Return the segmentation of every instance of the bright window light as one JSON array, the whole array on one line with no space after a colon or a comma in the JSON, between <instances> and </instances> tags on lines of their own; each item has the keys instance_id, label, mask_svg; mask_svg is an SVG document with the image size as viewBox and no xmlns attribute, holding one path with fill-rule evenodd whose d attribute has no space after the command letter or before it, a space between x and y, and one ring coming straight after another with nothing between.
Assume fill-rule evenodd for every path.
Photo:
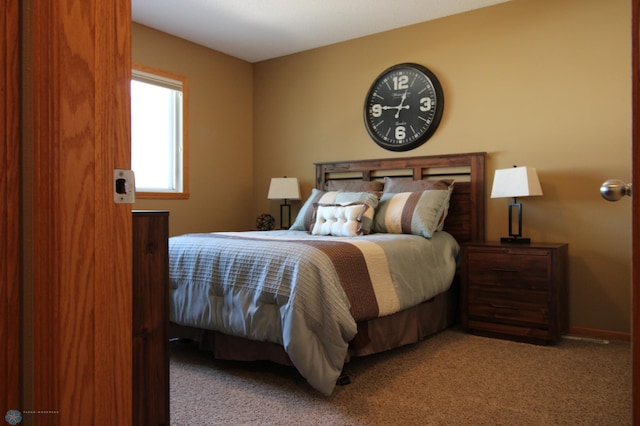
<instances>
[{"instance_id":1,"label":"bright window light","mask_svg":"<svg viewBox=\"0 0 640 426\"><path fill-rule=\"evenodd\" d=\"M134 69L132 74L131 89L131 120L132 142L131 146L132 168L135 174L136 193L173 194L181 194L185 192L184 161L184 131L183 108L184 98L182 81L144 71Z\"/></svg>"}]
</instances>

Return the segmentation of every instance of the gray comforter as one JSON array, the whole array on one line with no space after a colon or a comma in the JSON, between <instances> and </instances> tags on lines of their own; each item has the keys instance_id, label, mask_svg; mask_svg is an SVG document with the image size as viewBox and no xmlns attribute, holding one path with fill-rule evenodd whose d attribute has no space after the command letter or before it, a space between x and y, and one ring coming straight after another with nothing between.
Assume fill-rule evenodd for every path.
<instances>
[{"instance_id":1,"label":"gray comforter","mask_svg":"<svg viewBox=\"0 0 640 426\"><path fill-rule=\"evenodd\" d=\"M255 340L281 344L298 370L314 388L326 395L331 394L342 369L350 340L356 335L356 321L388 315L422 302L448 289L455 273L459 246L449 234L438 231L432 239L411 235L378 234L347 238L313 236L304 231L255 232L190 234L169 238L170 273L170 320L177 324L214 330Z\"/></svg>"}]
</instances>

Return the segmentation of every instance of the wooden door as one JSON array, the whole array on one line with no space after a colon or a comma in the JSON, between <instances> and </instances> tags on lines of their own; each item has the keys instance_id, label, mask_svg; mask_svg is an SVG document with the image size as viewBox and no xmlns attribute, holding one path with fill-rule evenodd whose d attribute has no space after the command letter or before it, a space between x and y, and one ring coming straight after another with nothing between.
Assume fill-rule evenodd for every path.
<instances>
[{"instance_id":1,"label":"wooden door","mask_svg":"<svg viewBox=\"0 0 640 426\"><path fill-rule=\"evenodd\" d=\"M19 333L20 303L19 290L20 286L19 239L19 137L19 25L19 0L5 0L0 3L0 53L2 57L0 69L0 192L3 196L0 206L0 340L0 407L0 413L3 417L8 410L19 408L20 337Z\"/></svg>"},{"instance_id":2,"label":"wooden door","mask_svg":"<svg viewBox=\"0 0 640 426\"><path fill-rule=\"evenodd\" d=\"M31 310L26 313L33 328L25 331L25 336L32 336L29 351L31 375L23 384L27 398L24 408L37 412L23 414L24 423L43 425L131 425L131 307L131 205L113 203L114 168L130 169L130 125L131 15L130 0L20 0L23 41L22 61L27 71L23 76L25 114L23 118L23 147L28 168L23 166L23 195L32 208L23 226L33 238L22 238L24 260L30 262L32 274L23 281L29 288Z\"/></svg>"}]
</instances>

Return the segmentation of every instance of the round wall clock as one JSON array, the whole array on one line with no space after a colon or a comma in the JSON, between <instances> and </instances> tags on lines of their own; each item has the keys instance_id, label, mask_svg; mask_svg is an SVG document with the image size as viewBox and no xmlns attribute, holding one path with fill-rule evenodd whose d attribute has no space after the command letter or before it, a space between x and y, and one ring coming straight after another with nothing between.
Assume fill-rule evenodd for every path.
<instances>
[{"instance_id":1,"label":"round wall clock","mask_svg":"<svg viewBox=\"0 0 640 426\"><path fill-rule=\"evenodd\" d=\"M395 151L404 151L416 148L424 143L433 135L439 124L442 116L444 105L444 98L441 85L436 76L426 67L412 63L404 63L390 67L380 74L370 87L365 100L364 109L364 118L365 126L369 134L378 145L388 150Z\"/></svg>"}]
</instances>

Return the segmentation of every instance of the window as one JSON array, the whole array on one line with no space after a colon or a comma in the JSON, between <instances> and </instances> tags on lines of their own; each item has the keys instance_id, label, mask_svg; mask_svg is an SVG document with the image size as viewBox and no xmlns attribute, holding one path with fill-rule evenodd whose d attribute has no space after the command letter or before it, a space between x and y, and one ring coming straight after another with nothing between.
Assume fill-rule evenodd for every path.
<instances>
[{"instance_id":1,"label":"window","mask_svg":"<svg viewBox=\"0 0 640 426\"><path fill-rule=\"evenodd\" d=\"M185 77L175 75L141 66L133 66L131 86L131 132L132 136L131 149L131 166L135 174L136 198L188 198L186 155L187 150L186 129L187 82Z\"/></svg>"}]
</instances>

